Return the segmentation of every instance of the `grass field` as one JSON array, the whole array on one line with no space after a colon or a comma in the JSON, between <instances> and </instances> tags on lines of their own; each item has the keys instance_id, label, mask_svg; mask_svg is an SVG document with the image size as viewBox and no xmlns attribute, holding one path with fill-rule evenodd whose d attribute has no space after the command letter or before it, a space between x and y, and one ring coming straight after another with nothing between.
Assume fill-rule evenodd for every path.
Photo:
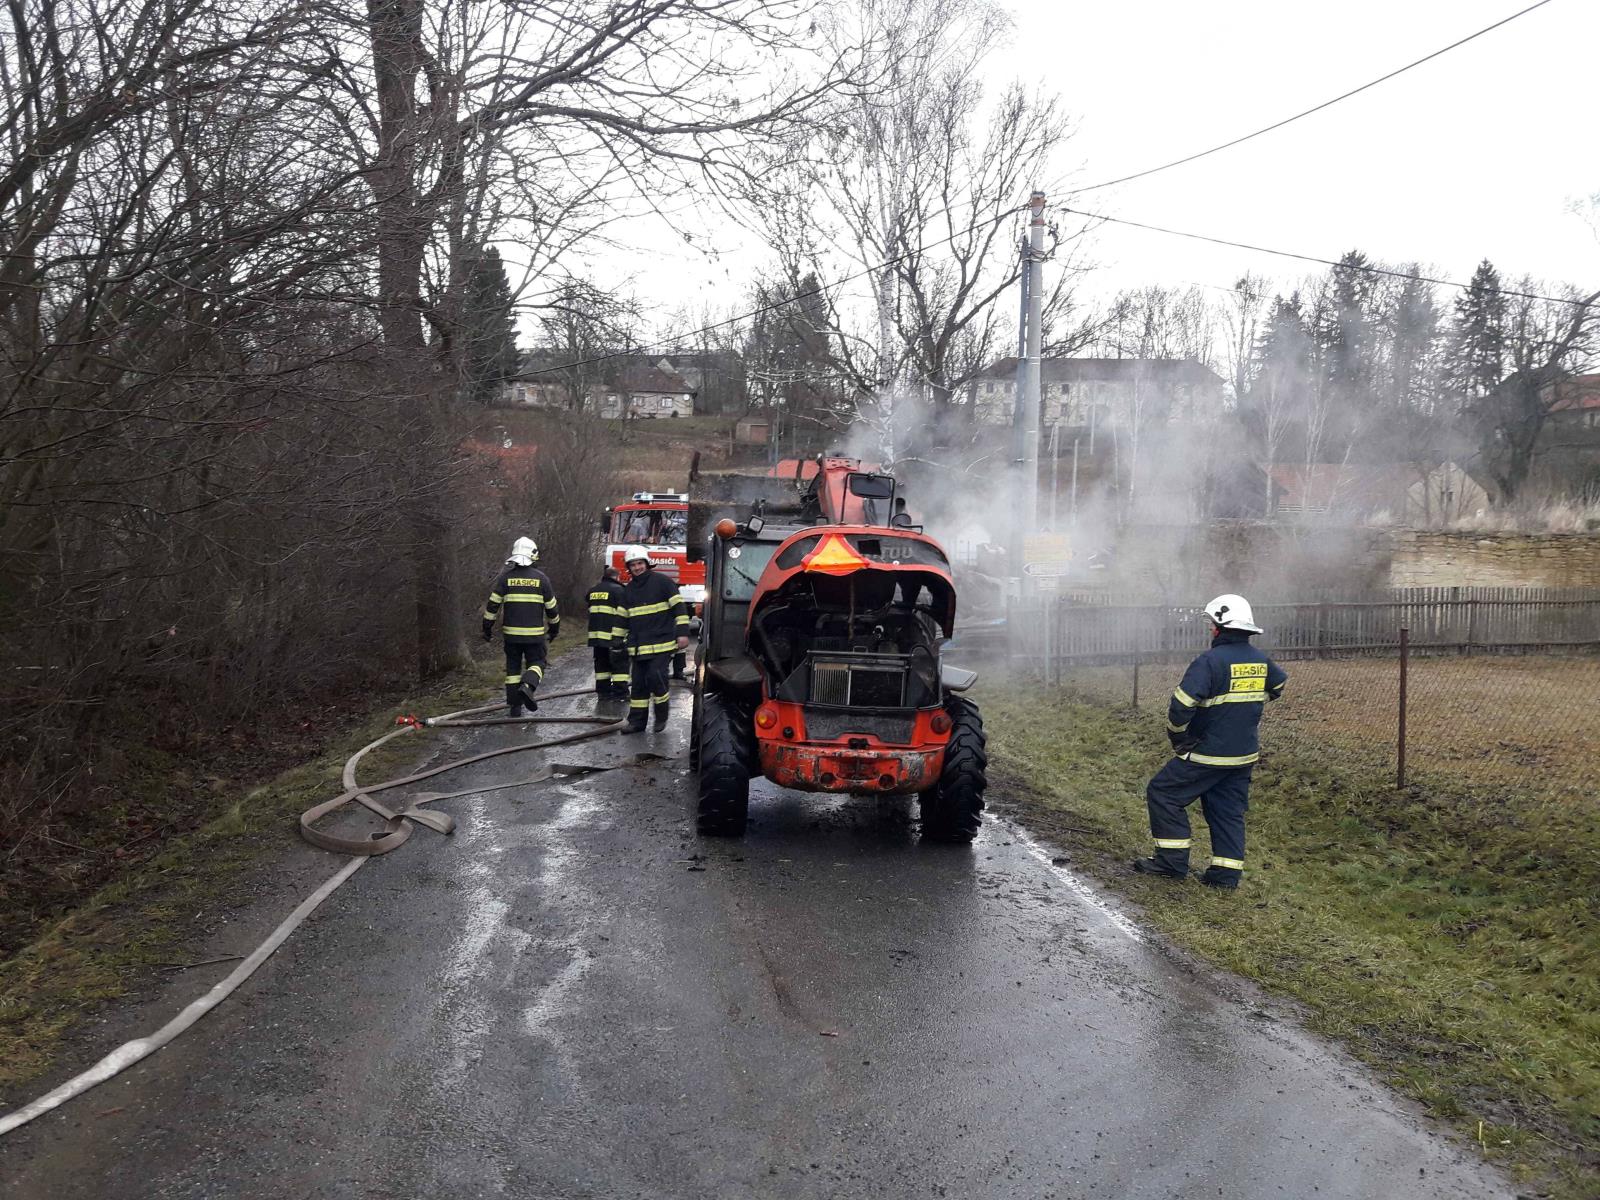
<instances>
[{"instance_id":1,"label":"grass field","mask_svg":"<svg viewBox=\"0 0 1600 1200\"><path fill-rule=\"evenodd\" d=\"M1488 656L1413 657L1408 670L1407 759L1409 780L1440 787L1467 787L1488 795L1504 792L1588 801L1600 791L1600 657ZM1283 700L1271 708L1271 726L1280 744L1373 770L1396 769L1400 666L1396 657L1289 661L1284 664L1291 678ZM1132 703L1131 666L1073 668L1062 682L1074 692L1111 704ZM1148 664L1141 668L1140 709L1152 712L1164 711L1183 664Z\"/></svg>"},{"instance_id":2,"label":"grass field","mask_svg":"<svg viewBox=\"0 0 1600 1200\"><path fill-rule=\"evenodd\" d=\"M1015 801L1028 824L1067 850L1073 862L1141 904L1148 919L1182 946L1302 1003L1310 1026L1339 1040L1540 1192L1570 1200L1600 1195L1600 984L1600 807L1589 797L1561 799L1543 785L1550 767L1513 769L1513 755L1476 761L1436 750L1420 785L1398 790L1381 755L1340 752L1392 737L1392 710L1379 692L1386 663L1290 663L1295 697L1269 714L1252 800L1245 885L1236 895L1133 876L1126 862L1150 849L1142 787L1166 757L1159 705L1171 691L1173 668L1151 674L1141 711L1127 706L1127 671L1107 669L1079 681L1083 692L984 684L983 705L998 786L991 793ZM1487 667L1468 685L1449 663L1423 669L1450 695L1466 733L1482 746L1491 703L1520 714L1500 739L1551 764L1576 765L1571 728L1554 737L1540 700L1589 666L1545 660L1471 660ZM1196 861L1208 858L1204 824L1196 816Z\"/></svg>"}]
</instances>

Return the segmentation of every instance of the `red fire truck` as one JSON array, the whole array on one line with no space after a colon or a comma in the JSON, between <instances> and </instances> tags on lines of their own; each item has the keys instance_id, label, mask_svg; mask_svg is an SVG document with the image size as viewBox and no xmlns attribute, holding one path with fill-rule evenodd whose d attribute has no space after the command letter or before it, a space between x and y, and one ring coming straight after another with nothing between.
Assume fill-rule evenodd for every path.
<instances>
[{"instance_id":1,"label":"red fire truck","mask_svg":"<svg viewBox=\"0 0 1600 1200\"><path fill-rule=\"evenodd\" d=\"M683 493L658 492L638 492L628 501L606 509L602 521L602 532L606 542L606 560L627 578L623 555L624 548L638 543L649 548L651 563L678 581L680 593L699 616L706 597L706 565L704 561L688 562L686 548L688 497Z\"/></svg>"}]
</instances>

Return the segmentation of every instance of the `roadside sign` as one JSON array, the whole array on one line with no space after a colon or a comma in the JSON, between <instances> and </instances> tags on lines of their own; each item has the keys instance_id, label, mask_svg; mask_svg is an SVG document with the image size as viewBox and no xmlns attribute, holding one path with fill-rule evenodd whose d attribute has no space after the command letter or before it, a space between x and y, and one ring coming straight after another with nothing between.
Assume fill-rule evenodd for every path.
<instances>
[{"instance_id":1,"label":"roadside sign","mask_svg":"<svg viewBox=\"0 0 1600 1200\"><path fill-rule=\"evenodd\" d=\"M1024 536L1024 574L1037 577L1052 577L1065 575L1074 556L1067 536L1056 534L1037 534Z\"/></svg>"}]
</instances>

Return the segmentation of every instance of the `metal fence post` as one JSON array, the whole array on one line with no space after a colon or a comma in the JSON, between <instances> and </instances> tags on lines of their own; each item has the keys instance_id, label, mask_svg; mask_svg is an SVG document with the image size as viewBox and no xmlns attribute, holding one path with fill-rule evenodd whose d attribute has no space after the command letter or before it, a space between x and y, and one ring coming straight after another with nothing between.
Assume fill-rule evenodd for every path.
<instances>
[{"instance_id":1,"label":"metal fence post","mask_svg":"<svg viewBox=\"0 0 1600 1200\"><path fill-rule=\"evenodd\" d=\"M1140 656L1137 649L1134 654L1133 665L1132 690L1132 706L1136 711L1139 707Z\"/></svg>"},{"instance_id":2,"label":"metal fence post","mask_svg":"<svg viewBox=\"0 0 1600 1200\"><path fill-rule=\"evenodd\" d=\"M1316 658L1321 659L1326 657L1326 646L1325 641L1327 604L1318 602L1316 613L1315 635L1316 647Z\"/></svg>"},{"instance_id":3,"label":"metal fence post","mask_svg":"<svg viewBox=\"0 0 1600 1200\"><path fill-rule=\"evenodd\" d=\"M1406 780L1407 694L1409 655L1409 629L1403 625L1398 632L1400 638L1397 749L1397 787L1404 788Z\"/></svg>"},{"instance_id":4,"label":"metal fence post","mask_svg":"<svg viewBox=\"0 0 1600 1200\"><path fill-rule=\"evenodd\" d=\"M1466 642L1464 650L1465 655L1471 655L1476 637L1478 602L1476 598L1472 598L1467 601L1468 611L1468 624Z\"/></svg>"}]
</instances>

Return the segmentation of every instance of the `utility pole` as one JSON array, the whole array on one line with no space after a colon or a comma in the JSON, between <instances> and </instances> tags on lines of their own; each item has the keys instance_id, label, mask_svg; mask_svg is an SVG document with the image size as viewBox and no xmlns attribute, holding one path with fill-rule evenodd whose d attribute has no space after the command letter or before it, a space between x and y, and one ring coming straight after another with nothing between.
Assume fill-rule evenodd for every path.
<instances>
[{"instance_id":1,"label":"utility pole","mask_svg":"<svg viewBox=\"0 0 1600 1200\"><path fill-rule=\"evenodd\" d=\"M1038 484L1041 407L1040 399L1043 290L1041 276L1046 228L1044 218L1045 193L1034 190L1029 201L1030 219L1026 238L1022 247L1022 313L1018 379L1013 426L1013 460L1017 470L1019 528L1012 538L1013 574L1022 575L1023 555L1022 537L1038 531Z\"/></svg>"}]
</instances>

